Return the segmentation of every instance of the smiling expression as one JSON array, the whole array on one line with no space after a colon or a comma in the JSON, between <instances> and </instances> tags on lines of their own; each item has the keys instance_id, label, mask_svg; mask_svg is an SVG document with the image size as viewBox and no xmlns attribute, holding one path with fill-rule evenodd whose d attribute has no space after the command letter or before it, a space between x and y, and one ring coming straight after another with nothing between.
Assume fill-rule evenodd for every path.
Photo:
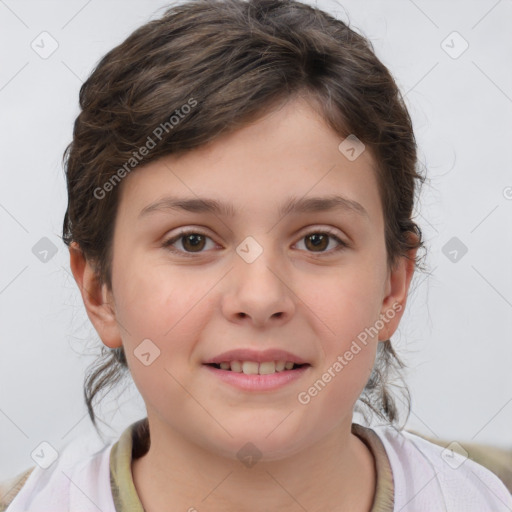
<instances>
[{"instance_id":1,"label":"smiling expression","mask_svg":"<svg viewBox=\"0 0 512 512\"><path fill-rule=\"evenodd\" d=\"M296 399L326 372L365 328L371 327L396 302L386 255L383 213L372 156L367 150L352 162L337 149L343 138L330 129L306 101L297 99L248 125L181 156L169 155L136 170L123 181L113 238L112 299L117 327L98 331L107 346L124 346L130 372L146 404L150 425L172 432L208 450L232 457L248 439L271 460L303 450L343 425L349 430L353 408L372 371L378 341L387 339L397 326L399 315L387 325L387 332L374 336L306 406ZM146 365L140 357L142 342L146 355Z\"/></svg>"}]
</instances>

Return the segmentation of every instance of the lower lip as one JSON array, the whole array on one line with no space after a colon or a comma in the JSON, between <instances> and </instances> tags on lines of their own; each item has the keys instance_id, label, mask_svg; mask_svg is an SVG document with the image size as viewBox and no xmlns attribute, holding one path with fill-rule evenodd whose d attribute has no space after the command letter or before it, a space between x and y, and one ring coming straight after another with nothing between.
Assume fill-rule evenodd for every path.
<instances>
[{"instance_id":1,"label":"lower lip","mask_svg":"<svg viewBox=\"0 0 512 512\"><path fill-rule=\"evenodd\" d=\"M219 379L240 389L248 391L272 391L283 387L301 378L311 366L305 366L292 370L287 370L265 375L249 375L242 373L226 370L222 370L205 364L204 367Z\"/></svg>"}]
</instances>

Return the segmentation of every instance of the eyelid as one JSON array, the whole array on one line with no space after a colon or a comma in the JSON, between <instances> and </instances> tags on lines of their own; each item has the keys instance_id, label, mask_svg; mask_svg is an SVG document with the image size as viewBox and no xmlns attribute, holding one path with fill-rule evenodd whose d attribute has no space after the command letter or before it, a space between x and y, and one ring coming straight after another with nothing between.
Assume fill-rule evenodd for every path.
<instances>
[{"instance_id":1,"label":"eyelid","mask_svg":"<svg viewBox=\"0 0 512 512\"><path fill-rule=\"evenodd\" d=\"M170 237L165 239L162 243L162 247L168 250L173 253L185 256L186 257L194 257L202 254L209 251L203 251L196 253L175 249L172 245L179 240L184 237L191 234L197 234L209 239L216 243L213 239L213 237L207 234L205 228L185 227L187 228L182 228L175 234Z\"/></svg>"},{"instance_id":2,"label":"eyelid","mask_svg":"<svg viewBox=\"0 0 512 512\"><path fill-rule=\"evenodd\" d=\"M352 243L348 240L348 237L339 230L335 228L316 225L311 225L313 226L308 226L299 232L300 234L299 238L297 243L309 234L313 234L317 233L326 234L333 238L338 242L338 246L334 249L327 251L315 253L315 252L308 251L309 254L318 256L335 254L338 250L352 248Z\"/></svg>"},{"instance_id":3,"label":"eyelid","mask_svg":"<svg viewBox=\"0 0 512 512\"><path fill-rule=\"evenodd\" d=\"M312 225L304 228L299 231L299 234L303 237L309 234L314 233L323 233L328 234L341 239L343 233L338 229L328 226L316 225Z\"/></svg>"}]
</instances>

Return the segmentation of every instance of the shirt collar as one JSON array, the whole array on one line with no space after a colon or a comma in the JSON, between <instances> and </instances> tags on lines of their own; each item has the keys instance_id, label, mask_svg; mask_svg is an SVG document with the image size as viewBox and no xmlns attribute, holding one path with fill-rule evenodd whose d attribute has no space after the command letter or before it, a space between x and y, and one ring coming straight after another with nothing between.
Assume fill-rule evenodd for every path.
<instances>
[{"instance_id":1,"label":"shirt collar","mask_svg":"<svg viewBox=\"0 0 512 512\"><path fill-rule=\"evenodd\" d=\"M355 423L352 423L352 433L361 439L367 446L372 453L374 459L376 475L376 487L374 500L372 505L371 512L393 512L394 508L394 486L391 465L384 446L381 440L374 430Z\"/></svg>"}]
</instances>

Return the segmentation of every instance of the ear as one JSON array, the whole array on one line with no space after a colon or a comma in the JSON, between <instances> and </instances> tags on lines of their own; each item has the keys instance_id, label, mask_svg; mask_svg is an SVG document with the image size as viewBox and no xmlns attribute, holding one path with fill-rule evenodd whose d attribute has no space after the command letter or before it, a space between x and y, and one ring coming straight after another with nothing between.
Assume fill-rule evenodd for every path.
<instances>
[{"instance_id":1,"label":"ear","mask_svg":"<svg viewBox=\"0 0 512 512\"><path fill-rule=\"evenodd\" d=\"M70 256L70 267L81 293L82 298L89 318L99 335L104 344L111 348L117 348L122 346L122 341L115 313L112 294L108 289L106 284L101 284L95 271L91 265L84 256L79 246L76 242L72 242L69 248Z\"/></svg>"},{"instance_id":2,"label":"ear","mask_svg":"<svg viewBox=\"0 0 512 512\"><path fill-rule=\"evenodd\" d=\"M410 285L415 269L415 258L417 253L417 249L413 249L409 251L407 257L402 255L394 268L389 270L387 279L385 296L382 305L380 318L384 326L379 333L379 341L385 341L390 339L397 329L404 312L407 300ZM411 233L410 236L417 240L417 235Z\"/></svg>"}]
</instances>

